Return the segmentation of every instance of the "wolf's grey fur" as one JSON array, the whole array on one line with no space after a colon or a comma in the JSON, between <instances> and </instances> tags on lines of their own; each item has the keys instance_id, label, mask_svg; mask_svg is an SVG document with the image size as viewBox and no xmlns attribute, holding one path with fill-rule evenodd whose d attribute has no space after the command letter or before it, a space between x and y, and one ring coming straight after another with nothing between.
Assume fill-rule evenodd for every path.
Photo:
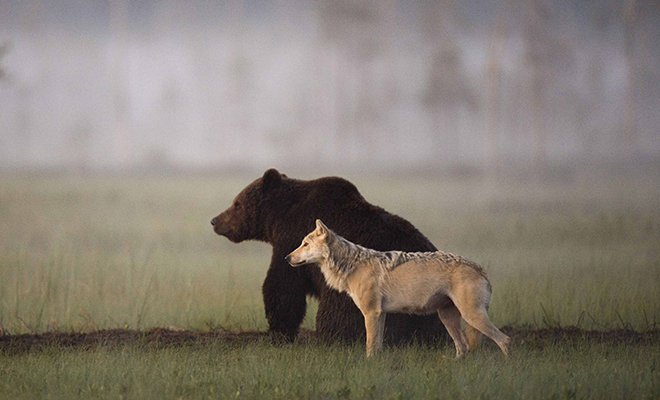
<instances>
[{"instance_id":1,"label":"wolf's grey fur","mask_svg":"<svg viewBox=\"0 0 660 400\"><path fill-rule=\"evenodd\" d=\"M301 245L285 258L293 267L309 263L318 263L329 286L339 291L348 293L365 317L368 356L381 348L386 312L404 312L414 314L437 313L454 341L458 357L475 346L480 332L494 340L506 356L510 339L495 327L486 315L492 291L491 285L483 269L477 264L460 256L440 251L426 252L376 251L353 243L336 234L317 219L317 228L305 237ZM467 322L467 338L461 326L461 317Z\"/></svg>"},{"instance_id":2,"label":"wolf's grey fur","mask_svg":"<svg viewBox=\"0 0 660 400\"><path fill-rule=\"evenodd\" d=\"M445 265L458 264L464 265L473 269L486 278L486 275L481 266L468 259L452 253L440 251L432 252L413 252L391 251L382 252L367 248L351 242L343 237L338 235L328 228L326 242L329 252L329 257L328 261L333 268L342 273L347 275L351 273L353 268L361 262L376 261L389 270L393 270L400 265L409 262L427 262L435 260Z\"/></svg>"}]
</instances>

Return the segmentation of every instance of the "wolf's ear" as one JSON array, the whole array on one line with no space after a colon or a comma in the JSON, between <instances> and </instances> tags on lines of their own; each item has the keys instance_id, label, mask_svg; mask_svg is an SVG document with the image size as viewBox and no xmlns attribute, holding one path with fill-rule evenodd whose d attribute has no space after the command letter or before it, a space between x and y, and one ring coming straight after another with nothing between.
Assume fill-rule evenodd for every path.
<instances>
[{"instance_id":1,"label":"wolf's ear","mask_svg":"<svg viewBox=\"0 0 660 400\"><path fill-rule=\"evenodd\" d=\"M262 178L262 188L265 192L279 185L282 179L282 175L276 169L273 168L266 170Z\"/></svg>"},{"instance_id":2,"label":"wolf's ear","mask_svg":"<svg viewBox=\"0 0 660 400\"><path fill-rule=\"evenodd\" d=\"M317 219L316 222L316 230L319 236L326 234L328 229L327 228L322 222L320 219Z\"/></svg>"}]
</instances>

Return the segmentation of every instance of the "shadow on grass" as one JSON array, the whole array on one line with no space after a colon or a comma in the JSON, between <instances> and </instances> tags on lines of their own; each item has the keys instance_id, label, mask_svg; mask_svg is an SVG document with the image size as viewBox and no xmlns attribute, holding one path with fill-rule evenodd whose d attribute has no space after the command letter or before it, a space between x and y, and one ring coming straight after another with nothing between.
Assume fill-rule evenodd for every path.
<instances>
[{"instance_id":1,"label":"shadow on grass","mask_svg":"<svg viewBox=\"0 0 660 400\"><path fill-rule=\"evenodd\" d=\"M84 333L55 331L41 333L13 335L5 334L0 336L0 355L15 355L42 351L47 348L55 347L88 350L102 346L113 347L132 345L153 349L182 346L202 346L214 343L223 343L235 346L246 346L263 342L271 342L270 334L262 331L245 331L235 332L223 330L197 331L161 328L154 328L143 331L124 329L110 329ZM565 345L577 345L584 342L632 345L650 345L660 343L660 329L654 329L643 332L626 329L618 329L605 331L583 330L575 327L549 328L544 329L506 326L500 329L512 338L514 345L537 349L561 343ZM313 345L319 343L314 330L302 329L295 343L306 345Z\"/></svg>"}]
</instances>

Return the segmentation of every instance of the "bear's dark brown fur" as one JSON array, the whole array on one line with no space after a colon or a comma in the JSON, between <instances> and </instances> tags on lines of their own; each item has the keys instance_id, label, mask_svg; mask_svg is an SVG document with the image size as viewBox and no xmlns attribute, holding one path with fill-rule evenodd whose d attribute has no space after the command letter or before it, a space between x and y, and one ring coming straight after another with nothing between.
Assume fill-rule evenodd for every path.
<instances>
[{"instance_id":1,"label":"bear's dark brown fur","mask_svg":"<svg viewBox=\"0 0 660 400\"><path fill-rule=\"evenodd\" d=\"M212 220L214 231L236 243L246 240L258 240L271 244L273 248L271 262L262 289L269 329L272 333L281 335L287 340L294 340L306 311L306 296L310 295L319 299L316 327L318 335L325 339L355 340L365 334L363 316L349 297L328 287L318 267L313 265L294 269L285 260L285 256L297 247L305 235L314 229L316 219L320 219L338 234L353 242L375 250L428 251L437 250L430 241L409 222L367 202L352 183L339 177L328 177L307 181L288 178L274 169L270 169L239 193L230 207ZM418 338L424 340L445 336L446 332L437 315L421 316L389 314L386 321L386 341L392 343Z\"/></svg>"}]
</instances>

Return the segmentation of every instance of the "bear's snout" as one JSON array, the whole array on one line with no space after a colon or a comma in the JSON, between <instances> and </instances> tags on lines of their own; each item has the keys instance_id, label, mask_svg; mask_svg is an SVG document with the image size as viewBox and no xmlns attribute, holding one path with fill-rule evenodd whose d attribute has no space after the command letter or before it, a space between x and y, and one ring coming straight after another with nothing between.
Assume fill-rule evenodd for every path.
<instances>
[{"instance_id":1,"label":"bear's snout","mask_svg":"<svg viewBox=\"0 0 660 400\"><path fill-rule=\"evenodd\" d=\"M227 219L223 217L223 213L210 220L212 221L210 221L214 231L219 235L225 235L232 229L229 229L229 225L226 220Z\"/></svg>"},{"instance_id":2,"label":"bear's snout","mask_svg":"<svg viewBox=\"0 0 660 400\"><path fill-rule=\"evenodd\" d=\"M232 242L237 243L241 242L247 238L246 233L242 226L238 225L235 220L234 222L231 216L228 216L225 211L211 220L211 223L213 230L217 235L224 236Z\"/></svg>"}]
</instances>

